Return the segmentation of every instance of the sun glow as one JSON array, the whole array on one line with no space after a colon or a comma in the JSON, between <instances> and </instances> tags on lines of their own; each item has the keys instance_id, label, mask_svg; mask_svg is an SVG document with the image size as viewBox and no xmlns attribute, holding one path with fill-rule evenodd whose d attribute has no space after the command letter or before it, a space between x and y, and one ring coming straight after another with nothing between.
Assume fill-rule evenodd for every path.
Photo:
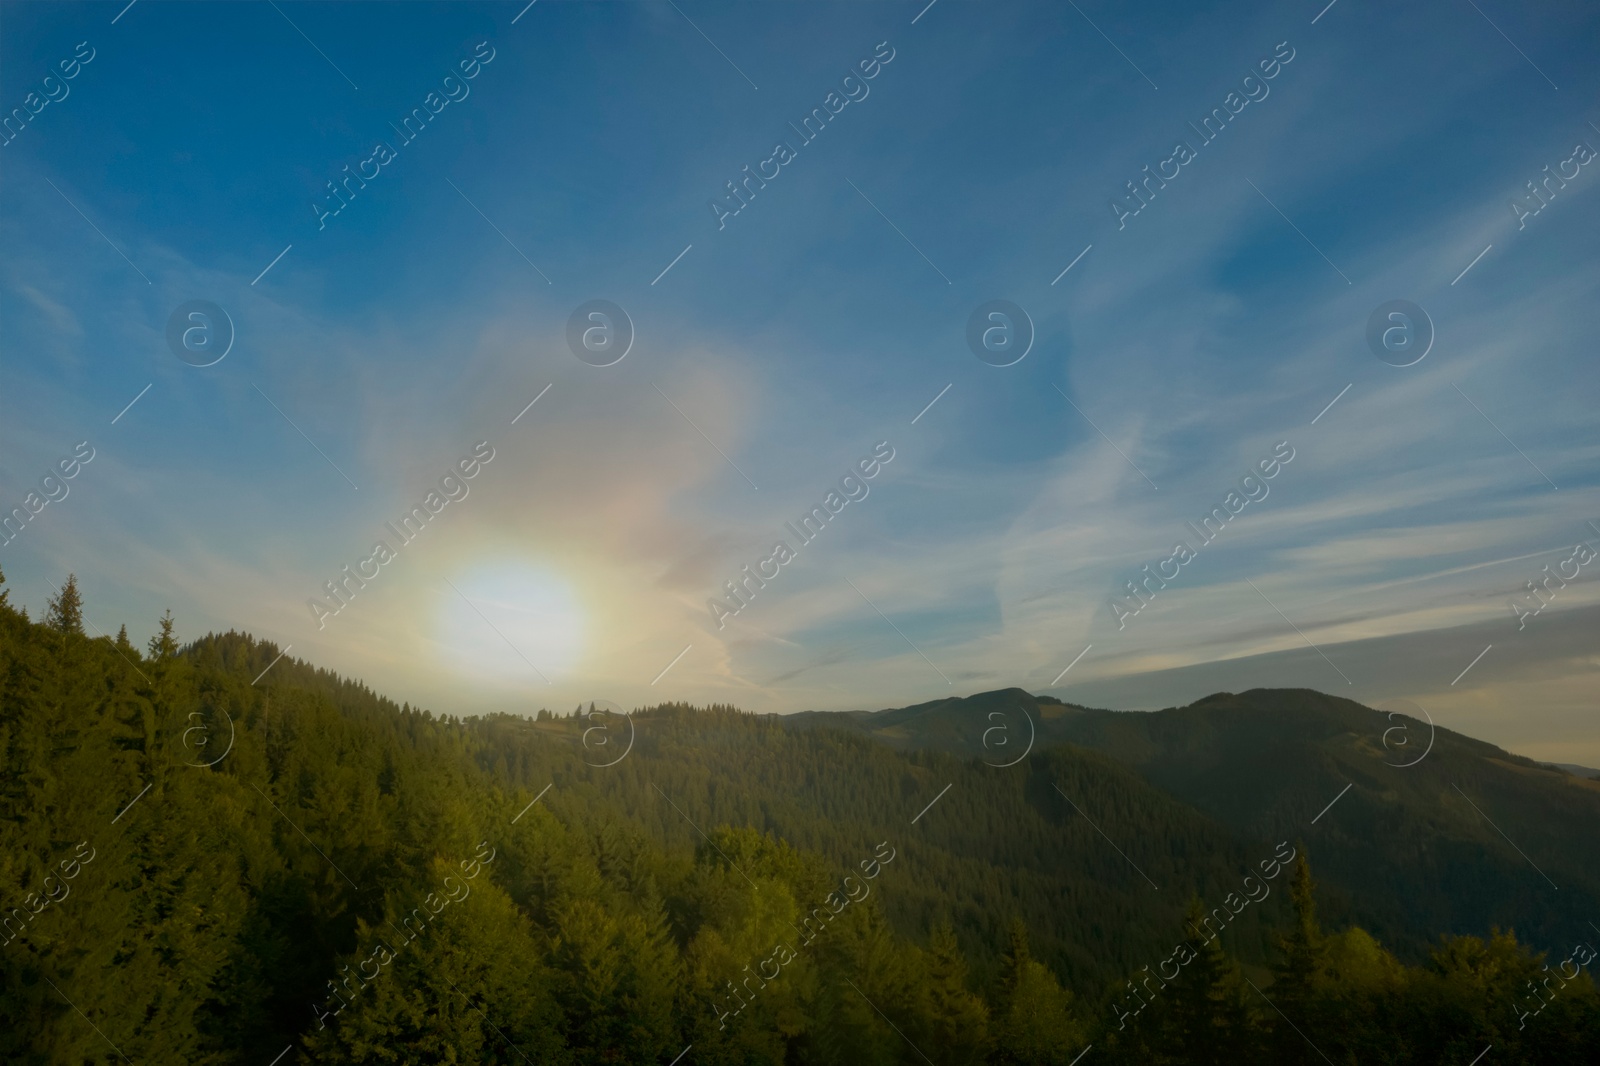
<instances>
[{"instance_id":1,"label":"sun glow","mask_svg":"<svg viewBox=\"0 0 1600 1066\"><path fill-rule=\"evenodd\" d=\"M442 656L462 673L508 681L555 682L572 671L582 652L586 617L569 583L550 568L520 562L479 565L451 581L455 587L441 603L436 638Z\"/></svg>"}]
</instances>

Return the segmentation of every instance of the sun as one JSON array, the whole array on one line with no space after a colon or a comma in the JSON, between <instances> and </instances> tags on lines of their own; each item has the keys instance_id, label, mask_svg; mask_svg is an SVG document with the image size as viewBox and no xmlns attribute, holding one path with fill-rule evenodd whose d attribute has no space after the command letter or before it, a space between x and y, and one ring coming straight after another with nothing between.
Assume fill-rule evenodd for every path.
<instances>
[{"instance_id":1,"label":"sun","mask_svg":"<svg viewBox=\"0 0 1600 1066\"><path fill-rule=\"evenodd\" d=\"M523 561L480 564L451 579L454 591L447 590L440 606L436 639L443 656L461 673L503 681L555 682L573 670L582 654L586 618L570 583L552 569Z\"/></svg>"}]
</instances>

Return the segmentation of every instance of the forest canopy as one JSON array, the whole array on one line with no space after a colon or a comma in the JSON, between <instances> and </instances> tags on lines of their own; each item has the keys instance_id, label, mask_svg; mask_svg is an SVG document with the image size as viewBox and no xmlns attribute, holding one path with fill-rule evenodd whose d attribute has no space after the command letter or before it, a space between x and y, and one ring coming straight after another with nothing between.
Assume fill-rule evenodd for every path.
<instances>
[{"instance_id":1,"label":"forest canopy","mask_svg":"<svg viewBox=\"0 0 1600 1066\"><path fill-rule=\"evenodd\" d=\"M1164 883L1161 905L1110 901L1051 878L984 883L972 867L934 866L922 833L985 835L1003 794L952 795L915 825L899 814L930 768L960 767L953 755L894 752L825 728L795 732L732 708L663 705L630 716L631 758L601 767L583 743L589 709L465 720L397 703L239 632L183 642L170 613L143 650L125 637L87 634L77 582L68 576L38 623L0 597L0 1054L5 1063L273 1062L378 1063L1028 1064L1127 1063L1467 1063L1492 1046L1491 1062L1565 1063L1600 1060L1600 1007L1586 942L1553 959L1503 930L1436 936L1426 958L1403 962L1359 926L1323 926L1310 848L1294 840L1260 905L1233 911L1225 895L1272 853L1221 850L1216 878ZM781 808L766 757L783 759L818 794L852 795L857 823ZM1030 756L1035 772L1101 794L1125 786L1107 759L1055 749ZM1175 853L1215 851L1203 820L1151 800L1145 814ZM828 771L848 752L887 768L881 779ZM1108 879L1119 896L1150 891L1119 864ZM1220 906L1239 918L1223 928L1206 917ZM714 760L741 788L701 771Z\"/></svg>"}]
</instances>

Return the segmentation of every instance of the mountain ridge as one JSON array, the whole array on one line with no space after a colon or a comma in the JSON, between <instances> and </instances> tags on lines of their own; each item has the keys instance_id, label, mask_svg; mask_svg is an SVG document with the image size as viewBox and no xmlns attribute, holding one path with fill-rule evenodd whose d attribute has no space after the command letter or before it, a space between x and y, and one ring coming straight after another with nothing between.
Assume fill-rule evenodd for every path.
<instances>
[{"instance_id":1,"label":"mountain ridge","mask_svg":"<svg viewBox=\"0 0 1600 1066\"><path fill-rule=\"evenodd\" d=\"M1260 689L1212 694L1183 707L1131 712L1082 707L1008 688L873 712L813 713L783 719L797 729L825 728L835 723L900 751L937 750L996 763L1016 757L1013 742L1028 734L1016 711L1031 715L1035 754L1062 747L1098 751L1246 839L1304 838L1317 854L1327 912L1341 920L1357 921L1403 953L1418 954L1427 946L1410 933L1420 912L1444 914L1450 929L1531 928L1553 937L1556 927L1582 929L1600 893L1600 854L1589 828L1600 815L1600 782L1551 767L1455 731L1308 689ZM1460 882L1466 893L1440 891L1440 885ZM1371 893L1374 880L1385 883L1385 893ZM1550 907L1557 917L1540 920Z\"/></svg>"},{"instance_id":2,"label":"mountain ridge","mask_svg":"<svg viewBox=\"0 0 1600 1066\"><path fill-rule=\"evenodd\" d=\"M64 593L43 626L0 604L0 902L52 905L37 924L11 909L0 964L0 1057L8 1061L105 1061L101 1029L138 1061L258 1062L261 1048L297 1041L320 1062L367 1062L379 1045L410 1061L505 1061L503 1041L560 1066L679 1060L692 1044L697 1062L905 1066L907 1039L973 1066L1064 1066L1093 1045L1110 1063L1189 1062L1208 1042L1193 1031L1219 996L1240 1006L1215 1022L1243 1049L1226 1062L1280 1062L1301 1037L1246 991L1246 976L1296 1013L1341 1060L1375 1061L1397 1040L1407 1062L1457 1061L1489 1042L1504 1061L1579 1062L1600 1040L1600 997L1589 980L1564 992L1541 1027L1521 1036L1512 1010L1523 982L1576 938L1572 917L1596 906L1588 849L1549 859L1547 841L1600 814L1593 784L1442 730L1413 767L1394 767L1393 719L1304 689L1224 694L1161 715L1093 711L1004 689L872 714L795 720L670 702L630 713L456 717L414 709L236 632L178 645L169 616L147 650L82 633L78 604ZM1138 1027L1122 1033L1142 970L1191 943L1206 957ZM797 961L773 953L802 921L823 922L842 891L852 904ZM740 965L776 958L783 976L743 977ZM1528 854L1484 828L1480 802ZM1297 942L1319 978L1297 986ZM1542 887L1528 853L1562 886ZM1532 936L1482 935L1500 925Z\"/></svg>"}]
</instances>

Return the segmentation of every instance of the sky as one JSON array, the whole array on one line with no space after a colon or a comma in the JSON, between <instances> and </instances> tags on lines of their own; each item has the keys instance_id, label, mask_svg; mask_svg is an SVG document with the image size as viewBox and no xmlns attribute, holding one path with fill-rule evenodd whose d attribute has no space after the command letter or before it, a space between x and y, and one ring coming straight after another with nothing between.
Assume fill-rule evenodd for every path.
<instances>
[{"instance_id":1,"label":"sky","mask_svg":"<svg viewBox=\"0 0 1600 1066\"><path fill-rule=\"evenodd\" d=\"M143 642L169 607L181 638L240 629L407 702L452 715L684 701L772 712L890 707L1011 686L1093 706L1150 710L1251 687L1309 687L1376 706L1410 699L1437 723L1541 760L1600 765L1600 508L1596 362L1600 10L1578 2L1522 6L1491 0L1207 4L894 2L115 3L0 6L0 418L0 514L26 517L0 546L7 591L37 617L69 571L80 581L90 626ZM809 541L792 529L817 506L828 521Z\"/></svg>"}]
</instances>

